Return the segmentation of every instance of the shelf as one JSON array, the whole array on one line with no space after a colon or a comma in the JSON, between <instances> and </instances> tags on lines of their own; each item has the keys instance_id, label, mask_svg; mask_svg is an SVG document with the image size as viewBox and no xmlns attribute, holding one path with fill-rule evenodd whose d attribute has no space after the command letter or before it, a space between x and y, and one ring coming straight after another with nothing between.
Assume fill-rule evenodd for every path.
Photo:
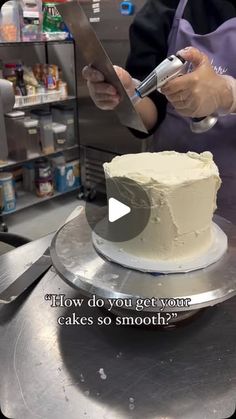
<instances>
[{"instance_id":1,"label":"shelf","mask_svg":"<svg viewBox=\"0 0 236 419\"><path fill-rule=\"evenodd\" d=\"M3 211L2 215L7 216L19 211L44 202L53 199L57 197L77 191L79 191L80 187L76 186L78 187L76 187L64 192L54 192L54 195L41 198L37 196L36 195L36 194L25 191L17 191L17 195L16 208L15 210L9 212L5 212Z\"/></svg>"},{"instance_id":2,"label":"shelf","mask_svg":"<svg viewBox=\"0 0 236 419\"><path fill-rule=\"evenodd\" d=\"M13 110L26 109L40 108L45 106L48 105L61 104L66 103L70 101L78 99L75 97L77 96L69 96L65 99L55 101L39 103L35 104L14 107Z\"/></svg>"},{"instance_id":3,"label":"shelf","mask_svg":"<svg viewBox=\"0 0 236 419\"><path fill-rule=\"evenodd\" d=\"M34 162L41 158L49 158L57 155L62 152L65 156L65 160L71 160L77 158L79 153L79 145L77 140L78 134L78 130L76 86L77 79L76 77L74 40L58 40L44 40L39 41L23 42L1 42L0 47L1 57L3 61L12 60L19 57L19 50L21 60L26 64L31 65L35 62L48 64L52 62L58 66L69 80L68 85L70 95L64 99L59 99L59 95L53 95L46 98L50 101L43 102L44 97L36 101L41 103L30 103L30 97L26 106L23 100L19 101L13 110L19 110L27 112L34 109L41 109L50 110L52 105L62 105L74 108L75 121L74 122L74 133L77 144L67 147L65 143L64 148L56 150L49 154L37 153L32 154L26 153L22 154L23 159L12 159L0 164L0 173L3 171L11 171L14 167L17 168L28 162ZM36 194L21 190L17 191L16 209L10 212L2 212L5 217L27 208L50 200L69 193L76 195L76 191L81 189L77 187L64 192L55 192L54 195L42 198L38 197ZM21 185L21 171L15 173L16 179L16 190ZM71 69L68 76L68 64ZM25 159L25 154L29 155Z\"/></svg>"},{"instance_id":4,"label":"shelf","mask_svg":"<svg viewBox=\"0 0 236 419\"><path fill-rule=\"evenodd\" d=\"M35 155L24 160L18 161L8 160L8 162L3 164L0 164L0 173L2 168L3 169L4 169L16 166L20 166L25 163L35 161L39 159L40 158L45 158L56 155L57 154L61 152L64 152L78 149L79 147L79 145L77 143L76 145L59 150L55 150L54 152L47 154L42 154L35 156Z\"/></svg>"},{"instance_id":5,"label":"shelf","mask_svg":"<svg viewBox=\"0 0 236 419\"><path fill-rule=\"evenodd\" d=\"M29 46L36 45L55 44L73 44L74 41L72 40L44 40L46 41L41 40L43 41L29 41L21 42L23 41L13 42L0 42L0 47L19 47L20 45Z\"/></svg>"}]
</instances>

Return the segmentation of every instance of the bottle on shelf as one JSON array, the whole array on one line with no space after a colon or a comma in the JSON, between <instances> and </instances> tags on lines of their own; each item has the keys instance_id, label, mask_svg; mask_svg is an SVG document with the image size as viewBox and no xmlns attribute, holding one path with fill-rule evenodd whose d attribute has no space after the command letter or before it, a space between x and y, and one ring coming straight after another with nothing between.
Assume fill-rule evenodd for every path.
<instances>
[{"instance_id":1,"label":"bottle on shelf","mask_svg":"<svg viewBox=\"0 0 236 419\"><path fill-rule=\"evenodd\" d=\"M46 86L48 90L53 90L57 88L58 74L58 67L55 65L48 65L47 76L46 82Z\"/></svg>"},{"instance_id":2,"label":"bottle on shelf","mask_svg":"<svg viewBox=\"0 0 236 419\"><path fill-rule=\"evenodd\" d=\"M15 70L16 78L16 88L15 86L16 91L16 95L21 96L27 96L27 91L26 86L24 80L24 71L22 65L18 64Z\"/></svg>"}]
</instances>

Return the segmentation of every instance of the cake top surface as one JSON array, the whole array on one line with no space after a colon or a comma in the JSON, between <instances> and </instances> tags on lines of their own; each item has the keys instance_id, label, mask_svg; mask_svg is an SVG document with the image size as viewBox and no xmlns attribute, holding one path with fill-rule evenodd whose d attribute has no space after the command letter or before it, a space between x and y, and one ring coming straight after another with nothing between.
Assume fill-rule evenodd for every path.
<instances>
[{"instance_id":1,"label":"cake top surface","mask_svg":"<svg viewBox=\"0 0 236 419\"><path fill-rule=\"evenodd\" d=\"M213 157L211 153L207 151L199 154L194 152L180 153L173 151L162 151L164 152L129 154L115 157L110 163L104 163L104 170L107 177L125 177L146 184L152 182L163 183L161 184L172 185L207 178L211 176L215 176L219 177L219 172L217 167L213 160Z\"/></svg>"}]
</instances>

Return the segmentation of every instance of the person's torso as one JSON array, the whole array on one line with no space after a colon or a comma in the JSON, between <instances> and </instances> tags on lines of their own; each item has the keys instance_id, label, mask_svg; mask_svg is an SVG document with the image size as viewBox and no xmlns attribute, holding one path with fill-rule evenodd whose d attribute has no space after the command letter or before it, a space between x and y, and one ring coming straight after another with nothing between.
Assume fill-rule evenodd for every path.
<instances>
[{"instance_id":1,"label":"person's torso","mask_svg":"<svg viewBox=\"0 0 236 419\"><path fill-rule=\"evenodd\" d=\"M232 115L220 117L217 123L213 128L206 132L201 134L195 134L190 129L190 119L181 117L170 104L168 104L165 118L155 134L155 151L170 150L175 150L181 152L193 151L197 152L210 151L213 153L214 159L219 168L223 183L219 196L220 207L223 206L236 205L236 115ZM179 50L190 45L195 47L204 52L209 58L216 72L220 74L227 74L236 78L236 16L225 21L212 32L202 35L195 33L191 23L184 16L187 0L180 0L175 16L171 32L168 41L168 55L175 53Z\"/></svg>"}]
</instances>

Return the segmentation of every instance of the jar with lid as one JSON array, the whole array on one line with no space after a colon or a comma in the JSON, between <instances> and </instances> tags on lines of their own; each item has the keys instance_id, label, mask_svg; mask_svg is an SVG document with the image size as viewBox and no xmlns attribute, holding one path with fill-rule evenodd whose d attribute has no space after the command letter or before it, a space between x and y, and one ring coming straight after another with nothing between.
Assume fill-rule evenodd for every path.
<instances>
[{"instance_id":1,"label":"jar with lid","mask_svg":"<svg viewBox=\"0 0 236 419\"><path fill-rule=\"evenodd\" d=\"M40 197L52 196L54 194L53 179L52 171L51 166L48 160L49 159L40 159L36 162L35 167L35 180L36 194Z\"/></svg>"}]
</instances>

